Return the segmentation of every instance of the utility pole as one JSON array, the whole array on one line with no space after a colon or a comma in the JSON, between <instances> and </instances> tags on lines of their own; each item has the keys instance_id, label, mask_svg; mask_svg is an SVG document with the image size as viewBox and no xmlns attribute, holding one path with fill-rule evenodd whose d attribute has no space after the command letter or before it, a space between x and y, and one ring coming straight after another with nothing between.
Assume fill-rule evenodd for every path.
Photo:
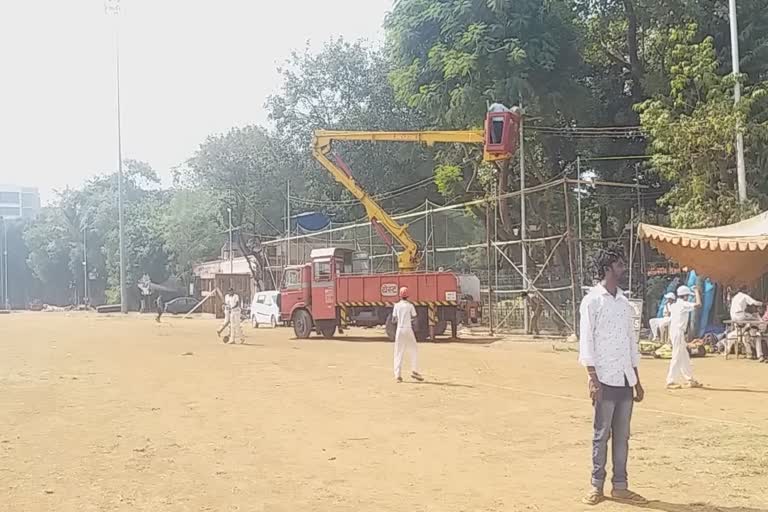
<instances>
[{"instance_id":1,"label":"utility pole","mask_svg":"<svg viewBox=\"0 0 768 512\"><path fill-rule=\"evenodd\" d=\"M88 303L88 279L87 256L87 225L83 227L83 266L84 288L84 304L87 305Z\"/></svg>"},{"instance_id":2,"label":"utility pole","mask_svg":"<svg viewBox=\"0 0 768 512\"><path fill-rule=\"evenodd\" d=\"M0 217L0 221L2 221L3 233L3 286L4 308L6 310L10 310L11 308L9 297L8 284L8 264L7 231L7 221L4 217Z\"/></svg>"},{"instance_id":3,"label":"utility pole","mask_svg":"<svg viewBox=\"0 0 768 512\"><path fill-rule=\"evenodd\" d=\"M739 80L740 70L740 61L738 37L738 28L736 4L736 0L729 0L729 10L730 32L731 48L732 70L733 74L737 81L734 85L734 99L735 105L738 105L741 95L741 88ZM737 125L736 140L737 176L739 203L745 203L747 198L746 174L744 156L744 147L742 127Z\"/></svg>"},{"instance_id":4,"label":"utility pole","mask_svg":"<svg viewBox=\"0 0 768 512\"><path fill-rule=\"evenodd\" d=\"M486 212L485 226L486 230L487 275L488 277L488 287L489 321L490 335L493 336L495 331L494 326L494 293L493 280L491 274L491 257L495 258L495 254L493 254L491 235L491 223L490 219L491 211L491 205L488 201L485 206Z\"/></svg>"},{"instance_id":5,"label":"utility pole","mask_svg":"<svg viewBox=\"0 0 768 512\"><path fill-rule=\"evenodd\" d=\"M524 112L522 108L522 100L521 103L519 143L520 181L520 207L521 225L520 227L523 281L522 283L524 291L529 292L528 269L526 243L525 245L527 227L525 197L525 168L524 145L524 130L523 126ZM529 316L528 299L526 299L524 307L524 331L528 333L530 320Z\"/></svg>"},{"instance_id":6,"label":"utility pole","mask_svg":"<svg viewBox=\"0 0 768 512\"><path fill-rule=\"evenodd\" d=\"M291 221L290 192L290 181L288 181L286 187L287 187L286 198L286 259L287 265L291 265L290 252Z\"/></svg>"},{"instance_id":7,"label":"utility pole","mask_svg":"<svg viewBox=\"0 0 768 512\"><path fill-rule=\"evenodd\" d=\"M228 228L229 235L229 239L228 252L230 267L230 275L234 273L233 270L233 235L232 216L232 212L231 207L227 207L228 215L228 220L229 230Z\"/></svg>"},{"instance_id":8,"label":"utility pole","mask_svg":"<svg viewBox=\"0 0 768 512\"><path fill-rule=\"evenodd\" d=\"M582 228L582 205L581 198L582 200L581 181L581 163L580 156L577 156L576 165L577 163L577 198L578 234L578 253L579 275L579 296L581 296L584 284L584 270L583 251Z\"/></svg>"},{"instance_id":9,"label":"utility pole","mask_svg":"<svg viewBox=\"0 0 768 512\"><path fill-rule=\"evenodd\" d=\"M119 268L121 313L128 313L128 308L126 282L126 272L124 226L123 195L123 163L122 152L121 119L120 82L120 56L119 33L120 0L105 0L105 12L114 16L115 22L116 87L117 128L118 156L118 220L119 242Z\"/></svg>"}]
</instances>

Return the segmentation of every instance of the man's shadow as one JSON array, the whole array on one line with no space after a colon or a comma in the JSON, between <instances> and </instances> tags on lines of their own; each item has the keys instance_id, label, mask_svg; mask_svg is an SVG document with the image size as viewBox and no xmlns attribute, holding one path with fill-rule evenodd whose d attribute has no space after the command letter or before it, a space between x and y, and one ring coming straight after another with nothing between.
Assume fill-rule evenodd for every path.
<instances>
[{"instance_id":1,"label":"man's shadow","mask_svg":"<svg viewBox=\"0 0 768 512\"><path fill-rule=\"evenodd\" d=\"M673 503L662 501L652 501L643 505L632 505L639 509L651 510L663 512L768 512L768 509L748 507L731 507L719 506L706 503L693 503L687 504Z\"/></svg>"}]
</instances>

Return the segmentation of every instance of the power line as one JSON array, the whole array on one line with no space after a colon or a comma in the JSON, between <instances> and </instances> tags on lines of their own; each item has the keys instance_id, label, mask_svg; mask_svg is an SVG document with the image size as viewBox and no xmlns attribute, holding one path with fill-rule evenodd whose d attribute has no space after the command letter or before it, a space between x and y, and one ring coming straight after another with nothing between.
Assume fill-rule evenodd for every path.
<instances>
[{"instance_id":1,"label":"power line","mask_svg":"<svg viewBox=\"0 0 768 512\"><path fill-rule=\"evenodd\" d=\"M429 177L414 183L400 187L394 190L375 195L369 196L374 200L378 201L391 199L434 183L434 176ZM296 196L290 196L290 200L313 206L350 206L360 204L357 199L346 200L328 201L301 198Z\"/></svg>"}]
</instances>

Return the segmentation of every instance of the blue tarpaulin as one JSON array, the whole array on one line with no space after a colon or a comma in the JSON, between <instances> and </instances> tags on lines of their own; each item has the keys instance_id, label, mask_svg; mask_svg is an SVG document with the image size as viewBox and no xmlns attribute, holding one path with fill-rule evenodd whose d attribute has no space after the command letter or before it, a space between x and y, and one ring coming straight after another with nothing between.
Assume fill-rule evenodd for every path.
<instances>
[{"instance_id":1,"label":"blue tarpaulin","mask_svg":"<svg viewBox=\"0 0 768 512\"><path fill-rule=\"evenodd\" d=\"M292 225L304 231L313 232L319 231L325 229L330 225L331 221L329 216L321 212L308 212L292 216Z\"/></svg>"}]
</instances>

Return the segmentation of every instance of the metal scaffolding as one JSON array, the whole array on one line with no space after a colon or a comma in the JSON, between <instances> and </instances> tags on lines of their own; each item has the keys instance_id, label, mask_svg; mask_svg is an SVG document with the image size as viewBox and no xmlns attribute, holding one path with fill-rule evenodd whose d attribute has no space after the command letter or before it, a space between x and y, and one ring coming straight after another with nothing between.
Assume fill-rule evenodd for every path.
<instances>
[{"instance_id":1,"label":"metal scaffolding","mask_svg":"<svg viewBox=\"0 0 768 512\"><path fill-rule=\"evenodd\" d=\"M480 278L483 303L483 321L490 331L531 331L530 304L524 295L537 297L544 307L536 321L541 331L565 334L577 331L578 306L588 281L588 260L596 248L610 242L623 244L629 255L630 290L641 295L644 289L644 265L643 249L634 238L635 226L642 216L642 192L646 187L637 183L622 183L589 179L582 175L582 158L575 162L576 179L563 177L515 191L461 203L442 205L427 201L416 209L393 216L396 220L408 222L411 235L421 243L424 255L421 268L432 271L441 269L475 274ZM333 246L346 247L367 255L370 272L391 272L397 270L396 252L375 237L368 220L341 225L333 224L326 230L303 234L289 228L286 237L264 242L265 246L273 245L284 249L275 265L300 264L308 261L309 251L314 248ZM586 232L587 217L595 217L596 201L616 197L624 199L630 196L634 199L626 223L618 229L618 236L606 239ZM500 203L519 198L520 216L527 220L511 228L502 221ZM543 204L548 210L560 212L547 220L550 212L536 211Z\"/></svg>"}]
</instances>

